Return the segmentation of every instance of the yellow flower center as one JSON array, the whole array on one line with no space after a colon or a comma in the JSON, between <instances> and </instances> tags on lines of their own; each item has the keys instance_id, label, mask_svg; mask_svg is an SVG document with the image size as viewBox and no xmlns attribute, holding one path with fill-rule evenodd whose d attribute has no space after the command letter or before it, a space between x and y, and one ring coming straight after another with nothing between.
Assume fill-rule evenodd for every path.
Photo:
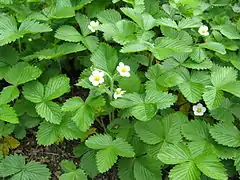
<instances>
[{"instance_id":1,"label":"yellow flower center","mask_svg":"<svg viewBox=\"0 0 240 180\"><path fill-rule=\"evenodd\" d=\"M200 113L202 112L202 108L197 108L197 112Z\"/></svg>"},{"instance_id":2,"label":"yellow flower center","mask_svg":"<svg viewBox=\"0 0 240 180\"><path fill-rule=\"evenodd\" d=\"M119 94L117 95L121 94L121 90L116 90L116 94Z\"/></svg>"},{"instance_id":3,"label":"yellow flower center","mask_svg":"<svg viewBox=\"0 0 240 180\"><path fill-rule=\"evenodd\" d=\"M94 81L99 81L101 78L101 76L97 75L95 76L94 77Z\"/></svg>"},{"instance_id":4,"label":"yellow flower center","mask_svg":"<svg viewBox=\"0 0 240 180\"><path fill-rule=\"evenodd\" d=\"M126 67L122 67L121 70L123 72L128 72L128 69Z\"/></svg>"},{"instance_id":5,"label":"yellow flower center","mask_svg":"<svg viewBox=\"0 0 240 180\"><path fill-rule=\"evenodd\" d=\"M206 33L208 31L206 29L202 29L202 33Z\"/></svg>"}]
</instances>

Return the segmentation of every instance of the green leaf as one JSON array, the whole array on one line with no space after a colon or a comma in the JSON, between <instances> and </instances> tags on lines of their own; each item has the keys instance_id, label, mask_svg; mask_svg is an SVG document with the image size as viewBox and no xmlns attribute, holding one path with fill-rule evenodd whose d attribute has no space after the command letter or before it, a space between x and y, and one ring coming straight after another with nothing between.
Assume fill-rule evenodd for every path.
<instances>
[{"instance_id":1,"label":"green leaf","mask_svg":"<svg viewBox=\"0 0 240 180\"><path fill-rule=\"evenodd\" d=\"M1 91L0 98L0 105L9 103L10 102L17 98L18 98L19 94L19 91L17 87L15 86L8 86L2 89L4 90Z\"/></svg>"},{"instance_id":2,"label":"green leaf","mask_svg":"<svg viewBox=\"0 0 240 180\"><path fill-rule=\"evenodd\" d=\"M211 50L212 50L221 54L226 54L226 52L225 48L221 43L213 42L205 42L207 43L200 44L201 49L202 48L205 48Z\"/></svg>"},{"instance_id":3,"label":"green leaf","mask_svg":"<svg viewBox=\"0 0 240 180\"><path fill-rule=\"evenodd\" d=\"M20 32L25 34L30 33L34 34L35 33L47 32L52 31L52 30L49 25L37 22L38 21L30 20L24 20L21 24L19 28L19 30Z\"/></svg>"},{"instance_id":4,"label":"green leaf","mask_svg":"<svg viewBox=\"0 0 240 180\"><path fill-rule=\"evenodd\" d=\"M114 146L116 151L119 156L126 157L134 157L135 154L132 146L122 139L120 138L116 138L118 139L114 140L112 145Z\"/></svg>"},{"instance_id":5,"label":"green leaf","mask_svg":"<svg viewBox=\"0 0 240 180\"><path fill-rule=\"evenodd\" d=\"M42 71L37 67L32 66L25 62L20 62L11 68L4 77L6 81L16 86L36 79L41 75Z\"/></svg>"},{"instance_id":6,"label":"green leaf","mask_svg":"<svg viewBox=\"0 0 240 180\"><path fill-rule=\"evenodd\" d=\"M137 105L140 104L144 103L144 102L142 98L139 94L135 93L128 93L130 94L126 94L121 98L119 98L111 102L111 105L117 108L124 108L122 109L132 107Z\"/></svg>"},{"instance_id":7,"label":"green leaf","mask_svg":"<svg viewBox=\"0 0 240 180\"><path fill-rule=\"evenodd\" d=\"M149 144L156 144L162 142L164 140L164 136L162 128L163 127L161 123L158 120L154 119L153 120L146 122L136 122L135 124L135 128L136 132L141 139L142 140L146 143Z\"/></svg>"},{"instance_id":8,"label":"green leaf","mask_svg":"<svg viewBox=\"0 0 240 180\"><path fill-rule=\"evenodd\" d=\"M60 123L62 119L62 114L60 106L56 103L51 101L44 101L46 102L42 102L36 105L36 110L37 112L40 116L41 117L46 119L46 121L56 124L60 124Z\"/></svg>"},{"instance_id":9,"label":"green leaf","mask_svg":"<svg viewBox=\"0 0 240 180\"><path fill-rule=\"evenodd\" d=\"M231 24L224 24L226 25L221 25L219 28L221 33L229 39L240 39L240 35L236 27L237 26L235 26Z\"/></svg>"},{"instance_id":10,"label":"green leaf","mask_svg":"<svg viewBox=\"0 0 240 180\"><path fill-rule=\"evenodd\" d=\"M149 13L144 13L143 15L142 13L143 22L144 30L147 31L153 28L156 24L156 19L153 18L152 15L148 14Z\"/></svg>"},{"instance_id":11,"label":"green leaf","mask_svg":"<svg viewBox=\"0 0 240 180\"><path fill-rule=\"evenodd\" d=\"M191 59L196 62L199 63L203 61L205 59L206 59L207 56L205 51L201 48L200 47L197 47L193 48L193 50L190 54Z\"/></svg>"},{"instance_id":12,"label":"green leaf","mask_svg":"<svg viewBox=\"0 0 240 180\"><path fill-rule=\"evenodd\" d=\"M168 144L164 146L163 146L161 150L160 151L157 156L159 160L166 164L177 164L186 162L190 160L191 159L191 155L189 150L185 145L181 144L171 145L173 144Z\"/></svg>"},{"instance_id":13,"label":"green leaf","mask_svg":"<svg viewBox=\"0 0 240 180\"><path fill-rule=\"evenodd\" d=\"M73 97L69 99L63 104L62 109L62 111L75 111L81 107L84 103L82 99L79 97Z\"/></svg>"},{"instance_id":14,"label":"green leaf","mask_svg":"<svg viewBox=\"0 0 240 180\"><path fill-rule=\"evenodd\" d=\"M187 83L187 81L183 83L178 85L180 90L186 99L192 103L194 103L198 102L201 98L203 94L204 90L204 85L200 83L196 82L188 81Z\"/></svg>"},{"instance_id":15,"label":"green leaf","mask_svg":"<svg viewBox=\"0 0 240 180\"><path fill-rule=\"evenodd\" d=\"M99 171L97 170L96 159L96 153L93 149L93 151L89 151L84 154L80 160L81 162L80 166L86 173L88 175L92 178L93 178L99 174Z\"/></svg>"},{"instance_id":16,"label":"green leaf","mask_svg":"<svg viewBox=\"0 0 240 180\"><path fill-rule=\"evenodd\" d=\"M54 36L55 38L70 42L78 42L82 41L82 37L80 33L72 26L66 25L65 25L61 26L61 27L57 29L56 34Z\"/></svg>"},{"instance_id":17,"label":"green leaf","mask_svg":"<svg viewBox=\"0 0 240 180\"><path fill-rule=\"evenodd\" d=\"M201 171L202 172L209 177L213 178L214 179L225 180L229 179L227 177L226 169L224 168L223 164L221 164L219 159L214 155L208 154L203 154L195 158L194 162L195 162L197 166Z\"/></svg>"},{"instance_id":18,"label":"green leaf","mask_svg":"<svg viewBox=\"0 0 240 180\"><path fill-rule=\"evenodd\" d=\"M121 8L121 10L125 15L129 17L134 21L143 29L144 29L143 18L141 14L136 10L131 8L125 7L123 8Z\"/></svg>"},{"instance_id":19,"label":"green leaf","mask_svg":"<svg viewBox=\"0 0 240 180\"><path fill-rule=\"evenodd\" d=\"M11 134L14 130L15 126L14 124L6 123L4 121L0 121L0 136L7 136Z\"/></svg>"},{"instance_id":20,"label":"green leaf","mask_svg":"<svg viewBox=\"0 0 240 180\"><path fill-rule=\"evenodd\" d=\"M59 180L72 180L77 179L82 180L86 180L88 179L86 174L85 174L83 170L79 169L75 170L75 171L63 174L59 177Z\"/></svg>"},{"instance_id":21,"label":"green leaf","mask_svg":"<svg viewBox=\"0 0 240 180\"><path fill-rule=\"evenodd\" d=\"M209 129L209 125L202 121L198 120L194 120L182 125L182 133L186 139L191 140L189 141L193 141L208 140L210 138Z\"/></svg>"},{"instance_id":22,"label":"green leaf","mask_svg":"<svg viewBox=\"0 0 240 180\"><path fill-rule=\"evenodd\" d=\"M133 169L134 161L131 159L120 159L118 163L118 176L120 179L121 180L133 180L134 178L134 173Z\"/></svg>"},{"instance_id":23,"label":"green leaf","mask_svg":"<svg viewBox=\"0 0 240 180\"><path fill-rule=\"evenodd\" d=\"M80 26L81 32L83 35L83 36L87 36L87 35L91 34L91 32L88 27L89 23L90 23L90 19L85 15L83 14L77 13L75 17L76 20L79 26Z\"/></svg>"},{"instance_id":24,"label":"green leaf","mask_svg":"<svg viewBox=\"0 0 240 180\"><path fill-rule=\"evenodd\" d=\"M34 161L31 161L26 164L25 163L24 157L20 155L10 155L1 161L0 166L0 176L5 177L12 175L11 179L16 180L39 179L37 180L47 180L50 178L50 174L49 170L46 166L41 164Z\"/></svg>"},{"instance_id":25,"label":"green leaf","mask_svg":"<svg viewBox=\"0 0 240 180\"><path fill-rule=\"evenodd\" d=\"M87 146L92 149L101 149L109 147L112 143L112 141L113 141L111 136L104 134L106 135L99 134L98 135L92 136L87 139L85 143L86 145Z\"/></svg>"},{"instance_id":26,"label":"green leaf","mask_svg":"<svg viewBox=\"0 0 240 180\"><path fill-rule=\"evenodd\" d=\"M240 81L236 81L238 82L234 82L226 84L221 87L222 90L230 93L238 97L240 97Z\"/></svg>"},{"instance_id":27,"label":"green leaf","mask_svg":"<svg viewBox=\"0 0 240 180\"><path fill-rule=\"evenodd\" d=\"M141 87L141 81L139 77L134 73L131 73L131 76L127 78L122 77L118 80L119 84L119 87L126 91L128 93L139 92L139 91ZM132 86L131 87L129 86L130 82Z\"/></svg>"},{"instance_id":28,"label":"green leaf","mask_svg":"<svg viewBox=\"0 0 240 180\"><path fill-rule=\"evenodd\" d=\"M45 88L45 99L50 100L57 98L61 96L67 92L70 91L70 79L64 75L58 75L60 76L56 76L50 79Z\"/></svg>"},{"instance_id":29,"label":"green leaf","mask_svg":"<svg viewBox=\"0 0 240 180\"><path fill-rule=\"evenodd\" d=\"M97 167L100 173L103 173L109 170L117 161L117 153L116 153L114 148L108 147L110 148L103 149L98 151L96 155L96 157Z\"/></svg>"},{"instance_id":30,"label":"green leaf","mask_svg":"<svg viewBox=\"0 0 240 180\"><path fill-rule=\"evenodd\" d=\"M150 180L148 179L155 180L161 180L162 178L161 172L160 170L161 166L161 162L160 162L157 160L153 159L149 157L140 157L139 159L138 157L134 163L134 175L135 179L140 180Z\"/></svg>"},{"instance_id":31,"label":"green leaf","mask_svg":"<svg viewBox=\"0 0 240 180\"><path fill-rule=\"evenodd\" d=\"M215 109L215 108L219 107L222 101L223 97L223 92L214 87L210 87L206 89L203 95L203 98L209 110Z\"/></svg>"},{"instance_id":32,"label":"green leaf","mask_svg":"<svg viewBox=\"0 0 240 180\"><path fill-rule=\"evenodd\" d=\"M168 71L170 72L167 72L158 77L156 83L161 86L166 87L172 87L182 83L183 82L183 78L176 73L172 71Z\"/></svg>"},{"instance_id":33,"label":"green leaf","mask_svg":"<svg viewBox=\"0 0 240 180\"><path fill-rule=\"evenodd\" d=\"M140 104L136 106L131 109L131 114L137 119L141 121L148 121L150 120L156 115L157 111L157 107L155 105L151 104Z\"/></svg>"},{"instance_id":34,"label":"green leaf","mask_svg":"<svg viewBox=\"0 0 240 180\"><path fill-rule=\"evenodd\" d=\"M172 180L199 180L201 175L199 170L195 164L193 163L195 162L189 161L191 162L187 162L174 166L170 171L169 178Z\"/></svg>"},{"instance_id":35,"label":"green leaf","mask_svg":"<svg viewBox=\"0 0 240 180\"><path fill-rule=\"evenodd\" d=\"M44 99L44 87L40 82L36 81L31 81L33 82L30 82L24 85L23 90L23 94L26 99L34 103L39 103L43 101Z\"/></svg>"},{"instance_id":36,"label":"green leaf","mask_svg":"<svg viewBox=\"0 0 240 180\"><path fill-rule=\"evenodd\" d=\"M106 44L100 44L94 53L92 54L91 59L92 63L93 63L95 68L98 68L111 74L113 74L114 73L118 62L118 58L116 50L112 47Z\"/></svg>"},{"instance_id":37,"label":"green leaf","mask_svg":"<svg viewBox=\"0 0 240 180\"><path fill-rule=\"evenodd\" d=\"M239 147L240 145L240 131L231 123L219 123L217 124L211 128L210 127L210 132L213 138L220 144L231 147Z\"/></svg>"},{"instance_id":38,"label":"green leaf","mask_svg":"<svg viewBox=\"0 0 240 180\"><path fill-rule=\"evenodd\" d=\"M82 105L77 111L76 113L72 118L72 119L76 124L80 130L84 132L88 130L91 125L94 121L94 112L90 106L86 105Z\"/></svg>"},{"instance_id":39,"label":"green leaf","mask_svg":"<svg viewBox=\"0 0 240 180\"><path fill-rule=\"evenodd\" d=\"M237 71L235 70L231 67L218 67L214 69L214 70L211 74L211 81L214 86L218 88L222 88L220 87L229 83L235 82L237 78Z\"/></svg>"},{"instance_id":40,"label":"green leaf","mask_svg":"<svg viewBox=\"0 0 240 180\"><path fill-rule=\"evenodd\" d=\"M202 23L201 24L201 19L199 18L183 18L181 21L180 20L178 25L179 29L195 28L199 28L200 27Z\"/></svg>"},{"instance_id":41,"label":"green leaf","mask_svg":"<svg viewBox=\"0 0 240 180\"><path fill-rule=\"evenodd\" d=\"M97 15L98 18L101 23L111 23L115 24L117 22L121 20L121 16L119 12L113 9L108 9L106 10L105 10L101 12Z\"/></svg>"},{"instance_id":42,"label":"green leaf","mask_svg":"<svg viewBox=\"0 0 240 180\"><path fill-rule=\"evenodd\" d=\"M19 121L16 113L14 109L8 105L6 104L2 104L4 105L0 105L0 120L5 121L10 123L15 124L19 123Z\"/></svg>"},{"instance_id":43,"label":"green leaf","mask_svg":"<svg viewBox=\"0 0 240 180\"><path fill-rule=\"evenodd\" d=\"M47 146L48 145L55 143L58 139L58 127L54 124L53 124L46 122L42 122L39 127L39 129L37 133L37 140L38 144Z\"/></svg>"},{"instance_id":44,"label":"green leaf","mask_svg":"<svg viewBox=\"0 0 240 180\"><path fill-rule=\"evenodd\" d=\"M158 20L158 23L159 25L169 27L177 29L178 27L177 23L173 20L169 18L162 18Z\"/></svg>"},{"instance_id":45,"label":"green leaf","mask_svg":"<svg viewBox=\"0 0 240 180\"><path fill-rule=\"evenodd\" d=\"M67 160L63 160L60 162L60 166L62 170L66 173L69 172L77 170L76 169L76 165L72 162L74 161Z\"/></svg>"},{"instance_id":46,"label":"green leaf","mask_svg":"<svg viewBox=\"0 0 240 180\"><path fill-rule=\"evenodd\" d=\"M55 3L52 3L51 6L47 7L48 8L43 9L44 14L50 18L57 19L65 18L69 18L75 16L75 13L74 8L73 8L70 0L56 0Z\"/></svg>"}]
</instances>

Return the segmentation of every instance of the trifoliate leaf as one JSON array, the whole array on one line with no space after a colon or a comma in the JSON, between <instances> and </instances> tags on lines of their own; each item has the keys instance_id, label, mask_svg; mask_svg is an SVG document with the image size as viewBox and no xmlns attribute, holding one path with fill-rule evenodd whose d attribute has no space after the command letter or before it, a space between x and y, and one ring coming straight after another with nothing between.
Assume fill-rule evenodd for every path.
<instances>
[{"instance_id":1,"label":"trifoliate leaf","mask_svg":"<svg viewBox=\"0 0 240 180\"><path fill-rule=\"evenodd\" d=\"M33 82L30 82L24 85L23 90L23 94L26 99L34 103L39 103L43 101L44 99L44 87L40 82L36 81L31 81Z\"/></svg>"},{"instance_id":2,"label":"trifoliate leaf","mask_svg":"<svg viewBox=\"0 0 240 180\"><path fill-rule=\"evenodd\" d=\"M40 116L41 117L46 119L46 121L56 124L60 124L60 123L62 119L62 114L60 106L56 103L51 101L44 101L46 102L42 102L36 105L36 110L37 112Z\"/></svg>"},{"instance_id":3,"label":"trifoliate leaf","mask_svg":"<svg viewBox=\"0 0 240 180\"><path fill-rule=\"evenodd\" d=\"M58 75L60 76L56 76L50 79L45 88L45 99L50 100L57 98L61 96L70 90L70 79L67 77L63 75Z\"/></svg>"},{"instance_id":4,"label":"trifoliate leaf","mask_svg":"<svg viewBox=\"0 0 240 180\"><path fill-rule=\"evenodd\" d=\"M217 124L211 128L210 127L210 132L213 138L220 144L231 147L239 147L240 145L240 131L231 123L221 123Z\"/></svg>"},{"instance_id":5,"label":"trifoliate leaf","mask_svg":"<svg viewBox=\"0 0 240 180\"><path fill-rule=\"evenodd\" d=\"M118 58L116 50L112 47L106 44L100 44L99 46L93 54L92 53L91 60L95 68L97 68L107 72L111 74L113 74L116 68L118 60Z\"/></svg>"},{"instance_id":6,"label":"trifoliate leaf","mask_svg":"<svg viewBox=\"0 0 240 180\"><path fill-rule=\"evenodd\" d=\"M31 180L35 179L42 180L48 180L50 177L50 173L48 168L46 168L46 166L41 164L34 161L31 161L26 164L25 163L24 157L20 155L10 155L1 161L0 166L0 176L3 177L7 177L11 175L14 175L10 178L16 180L24 180L28 179Z\"/></svg>"},{"instance_id":7,"label":"trifoliate leaf","mask_svg":"<svg viewBox=\"0 0 240 180\"><path fill-rule=\"evenodd\" d=\"M208 154L203 154L194 159L194 161L197 166L201 171L202 172L209 177L214 178L212 179L227 180L228 178L226 171L226 170L223 165L224 164L221 164L219 159L214 155ZM212 173L213 172L215 173Z\"/></svg>"},{"instance_id":8,"label":"trifoliate leaf","mask_svg":"<svg viewBox=\"0 0 240 180\"><path fill-rule=\"evenodd\" d=\"M199 170L195 164L194 162L190 161L191 162L187 162L174 166L170 171L169 178L172 180L199 180L201 175Z\"/></svg>"},{"instance_id":9,"label":"trifoliate leaf","mask_svg":"<svg viewBox=\"0 0 240 180\"><path fill-rule=\"evenodd\" d=\"M158 155L158 159L164 163L167 164L177 164L186 162L190 160L191 159L191 155L189 149L184 145L179 143L179 144L174 145L170 144L163 146Z\"/></svg>"},{"instance_id":10,"label":"trifoliate leaf","mask_svg":"<svg viewBox=\"0 0 240 180\"><path fill-rule=\"evenodd\" d=\"M221 43L213 42L207 42L199 45L201 46L199 47L207 49L212 50L221 54L226 54L226 52L225 48Z\"/></svg>"},{"instance_id":11,"label":"trifoliate leaf","mask_svg":"<svg viewBox=\"0 0 240 180\"><path fill-rule=\"evenodd\" d=\"M37 67L32 66L25 62L20 62L11 68L4 77L6 81L16 86L36 79L41 75L42 71Z\"/></svg>"},{"instance_id":12,"label":"trifoliate leaf","mask_svg":"<svg viewBox=\"0 0 240 180\"><path fill-rule=\"evenodd\" d=\"M15 124L19 123L19 121L16 113L14 109L8 105L6 104L2 104L4 105L0 105L0 120L5 121L10 123Z\"/></svg>"},{"instance_id":13,"label":"trifoliate leaf","mask_svg":"<svg viewBox=\"0 0 240 180\"><path fill-rule=\"evenodd\" d=\"M17 87L15 86L8 86L2 89L4 90L1 91L0 98L0 105L2 104L6 104L12 101L18 97L19 95L19 91Z\"/></svg>"},{"instance_id":14,"label":"trifoliate leaf","mask_svg":"<svg viewBox=\"0 0 240 180\"><path fill-rule=\"evenodd\" d=\"M82 41L82 37L80 33L72 26L66 25L61 26L59 29L57 29L55 36L55 38L70 42L78 42Z\"/></svg>"}]
</instances>

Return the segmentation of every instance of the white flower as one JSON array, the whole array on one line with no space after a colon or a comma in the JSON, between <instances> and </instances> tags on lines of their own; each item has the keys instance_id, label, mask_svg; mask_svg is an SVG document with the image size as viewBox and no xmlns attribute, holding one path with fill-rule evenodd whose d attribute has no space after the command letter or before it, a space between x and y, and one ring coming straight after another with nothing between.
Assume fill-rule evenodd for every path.
<instances>
[{"instance_id":1,"label":"white flower","mask_svg":"<svg viewBox=\"0 0 240 180\"><path fill-rule=\"evenodd\" d=\"M199 29L198 31L200 35L201 34L203 36L208 36L209 35L208 28L206 25L202 25Z\"/></svg>"},{"instance_id":2,"label":"white flower","mask_svg":"<svg viewBox=\"0 0 240 180\"><path fill-rule=\"evenodd\" d=\"M89 25L88 24L88 29L92 32L96 32L94 31L98 30L99 26L99 21L91 21Z\"/></svg>"},{"instance_id":3,"label":"white flower","mask_svg":"<svg viewBox=\"0 0 240 180\"><path fill-rule=\"evenodd\" d=\"M199 104L193 106L194 115L199 116L204 116L202 115L206 112L206 108L200 103L197 103Z\"/></svg>"},{"instance_id":4,"label":"white flower","mask_svg":"<svg viewBox=\"0 0 240 180\"><path fill-rule=\"evenodd\" d=\"M98 86L98 85L103 83L104 81L104 72L102 71L94 70L89 78L89 80L93 85L94 86Z\"/></svg>"},{"instance_id":5,"label":"white flower","mask_svg":"<svg viewBox=\"0 0 240 180\"><path fill-rule=\"evenodd\" d=\"M117 70L120 74L121 76L126 77L130 77L130 73L129 70L130 72L130 67L128 65L124 65L124 63L120 62L118 66L117 65Z\"/></svg>"},{"instance_id":6,"label":"white flower","mask_svg":"<svg viewBox=\"0 0 240 180\"><path fill-rule=\"evenodd\" d=\"M32 38L29 38L28 41L31 42L32 40Z\"/></svg>"},{"instance_id":7,"label":"white flower","mask_svg":"<svg viewBox=\"0 0 240 180\"><path fill-rule=\"evenodd\" d=\"M114 99L116 99L120 97L122 97L122 95L127 91L123 91L121 88L117 88L114 93Z\"/></svg>"}]
</instances>

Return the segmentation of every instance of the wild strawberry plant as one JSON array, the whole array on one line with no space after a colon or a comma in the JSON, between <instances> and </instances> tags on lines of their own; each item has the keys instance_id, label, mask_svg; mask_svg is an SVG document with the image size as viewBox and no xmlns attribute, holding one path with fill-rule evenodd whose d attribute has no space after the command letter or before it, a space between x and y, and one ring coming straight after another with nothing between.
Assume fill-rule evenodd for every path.
<instances>
[{"instance_id":1,"label":"wild strawberry plant","mask_svg":"<svg viewBox=\"0 0 240 180\"><path fill-rule=\"evenodd\" d=\"M156 180L168 178L176 180L221 179L238 178L240 168L240 84L239 73L240 67L239 50L240 28L240 3L235 0L163 0L79 0L0 0L0 75L1 83L0 106L0 151L7 155L9 150L16 148L18 141L13 136L20 140L25 137L28 129L35 127L37 144L46 146L74 139L80 141L74 152L75 156L81 160L79 166L68 160L61 161L61 166L64 173L60 176L61 180L83 179L92 178L113 168L117 169L119 180ZM44 166L31 161L26 164L23 157L18 155L0 157L0 177L15 179L49 179L49 173ZM11 148L11 143L4 149L10 137L15 146Z\"/></svg>"}]
</instances>

